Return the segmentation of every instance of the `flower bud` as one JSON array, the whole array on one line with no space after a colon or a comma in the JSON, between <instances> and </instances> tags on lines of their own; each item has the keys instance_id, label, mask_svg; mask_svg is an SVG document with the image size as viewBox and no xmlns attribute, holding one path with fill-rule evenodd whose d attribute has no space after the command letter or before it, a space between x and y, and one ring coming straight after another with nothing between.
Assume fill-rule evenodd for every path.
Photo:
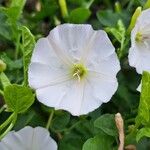
<instances>
[{"instance_id":1,"label":"flower bud","mask_svg":"<svg viewBox=\"0 0 150 150\"><path fill-rule=\"evenodd\" d=\"M137 19L141 13L142 9L141 7L137 7L137 8L134 13L131 19L130 24L128 28L128 31L126 31L130 34L131 31L134 27L137 20Z\"/></svg>"},{"instance_id":2,"label":"flower bud","mask_svg":"<svg viewBox=\"0 0 150 150\"><path fill-rule=\"evenodd\" d=\"M120 13L122 10L120 2L116 1L118 2L115 2L115 11L118 13Z\"/></svg>"},{"instance_id":3,"label":"flower bud","mask_svg":"<svg viewBox=\"0 0 150 150\"><path fill-rule=\"evenodd\" d=\"M0 62L0 73L6 70L6 65L1 59Z\"/></svg>"},{"instance_id":4,"label":"flower bud","mask_svg":"<svg viewBox=\"0 0 150 150\"><path fill-rule=\"evenodd\" d=\"M122 117L120 113L117 113L115 116L116 127L117 127L119 135L119 139L120 143L118 149L119 150L123 150L124 148L124 137L125 139L124 132L124 122Z\"/></svg>"}]
</instances>

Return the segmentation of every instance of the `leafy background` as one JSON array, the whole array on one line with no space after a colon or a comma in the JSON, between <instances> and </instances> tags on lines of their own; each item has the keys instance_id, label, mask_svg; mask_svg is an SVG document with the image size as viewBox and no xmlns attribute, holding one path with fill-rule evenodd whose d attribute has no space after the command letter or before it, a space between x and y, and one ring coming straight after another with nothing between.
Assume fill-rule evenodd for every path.
<instances>
[{"instance_id":1,"label":"leafy background","mask_svg":"<svg viewBox=\"0 0 150 150\"><path fill-rule=\"evenodd\" d=\"M35 127L36 126L41 126L46 127L47 121L52 108L48 108L40 103L35 98L34 102L34 94L28 86L27 79L27 71L35 41L41 37L48 35L49 31L55 27L56 25L68 22L71 23L87 23L92 25L94 29L103 29L108 33L110 38L116 49L122 68L118 75L119 88L110 102L101 106L101 107L87 115L76 117L71 116L68 112L62 111L55 111L50 129L51 136L56 140L59 146L59 150L116 150L119 144L118 137L118 132L115 125L114 118L114 114L120 112L123 116L125 127L125 145L135 145L138 150L146 150L150 149L150 141L148 137L150 137L150 94L150 75L148 72L144 72L143 77L137 74L134 68L131 68L128 63L128 50L130 46L130 37L129 26L131 18L137 7L145 7L146 1L142 0L122 0L118 1L112 0L66 0L67 6L67 10L64 6L63 0L0 0L0 57L7 65L6 71L0 75L1 82L0 87L1 88L0 107L2 107L6 102L8 109L0 113L0 125L13 114L18 114L14 124L13 129L18 130L28 125ZM141 95L136 90L141 80L142 77L142 92ZM146 3L150 6L150 1Z\"/></svg>"}]
</instances>

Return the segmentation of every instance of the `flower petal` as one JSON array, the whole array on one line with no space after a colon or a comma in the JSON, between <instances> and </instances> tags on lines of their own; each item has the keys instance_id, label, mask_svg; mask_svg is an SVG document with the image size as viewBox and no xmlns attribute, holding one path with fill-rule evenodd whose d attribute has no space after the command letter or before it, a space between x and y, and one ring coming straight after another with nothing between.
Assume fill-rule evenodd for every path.
<instances>
[{"instance_id":1,"label":"flower petal","mask_svg":"<svg viewBox=\"0 0 150 150\"><path fill-rule=\"evenodd\" d=\"M70 78L68 70L63 66L59 68L52 67L53 61L51 65L51 66L43 64L37 63L31 63L29 67L28 74L28 79L30 87L32 87L34 89L41 88L49 85L58 84L60 82L62 82L69 79Z\"/></svg>"},{"instance_id":2,"label":"flower petal","mask_svg":"<svg viewBox=\"0 0 150 150\"><path fill-rule=\"evenodd\" d=\"M128 59L129 57L129 62L130 66L131 66L135 67L137 72L140 74L142 74L144 70L145 71L150 71L150 51L146 45L140 44L142 45L138 45L134 47L131 47L130 49Z\"/></svg>"},{"instance_id":3,"label":"flower petal","mask_svg":"<svg viewBox=\"0 0 150 150\"><path fill-rule=\"evenodd\" d=\"M62 64L66 65L70 65L70 59L69 61L64 52L59 49L57 48L59 47L55 47L49 42L48 38L42 38L38 40L36 44L32 55L31 62L38 62L43 64L52 65L50 64L56 65L55 67L61 66Z\"/></svg>"},{"instance_id":4,"label":"flower petal","mask_svg":"<svg viewBox=\"0 0 150 150\"><path fill-rule=\"evenodd\" d=\"M61 84L56 85L36 90L36 94L39 101L46 105L51 107L55 107L57 109L63 109L68 111L71 112L72 115L80 115L79 112L80 106L82 102L82 99L84 87L84 83L79 83L79 81L75 80L71 80L66 82L65 82Z\"/></svg>"},{"instance_id":5,"label":"flower petal","mask_svg":"<svg viewBox=\"0 0 150 150\"><path fill-rule=\"evenodd\" d=\"M88 78L91 88L92 86L93 92L93 94L94 98L99 100L100 101L105 103L108 102L116 91L118 87L118 83L116 77L106 76L99 73L91 72L89 74L89 80Z\"/></svg>"},{"instance_id":6,"label":"flower petal","mask_svg":"<svg viewBox=\"0 0 150 150\"><path fill-rule=\"evenodd\" d=\"M137 48L132 47L129 49L129 53L128 58L130 66L136 66L137 61L138 61L139 56L139 52L135 49Z\"/></svg>"},{"instance_id":7,"label":"flower petal","mask_svg":"<svg viewBox=\"0 0 150 150\"><path fill-rule=\"evenodd\" d=\"M82 102L84 95L84 89L85 83L81 81L79 84L79 81L72 80L70 83L70 88L68 88L66 93L63 98L59 103L59 105L55 108L58 109L63 109L68 111L71 112L72 115L77 116L82 115L81 113L80 115L80 110L82 103Z\"/></svg>"},{"instance_id":8,"label":"flower petal","mask_svg":"<svg viewBox=\"0 0 150 150\"><path fill-rule=\"evenodd\" d=\"M96 98L95 97L93 92L93 88L90 83L91 82L87 81L84 88L84 92L82 102L80 106L79 112L80 116L82 114L88 114L88 113L93 111L99 107L100 105L101 107L102 101Z\"/></svg>"},{"instance_id":9,"label":"flower petal","mask_svg":"<svg viewBox=\"0 0 150 150\"><path fill-rule=\"evenodd\" d=\"M55 60L59 61L50 44L49 43L48 39L46 38L42 38L38 40L36 44L32 55L31 62L38 62L44 64L50 64L51 62L51 60Z\"/></svg>"},{"instance_id":10,"label":"flower petal","mask_svg":"<svg viewBox=\"0 0 150 150\"><path fill-rule=\"evenodd\" d=\"M100 106L102 102L101 101L93 100L92 91L91 87L87 87L87 86L84 82L78 83L78 81L74 80L73 80L66 83L60 85L50 86L46 88L40 89L39 88L36 92L38 100L44 104L51 107L55 107L57 109L61 109L69 111L72 115L77 116L89 113L91 111L92 111ZM52 92L49 92L50 91ZM57 94L58 93L60 94Z\"/></svg>"},{"instance_id":11,"label":"flower petal","mask_svg":"<svg viewBox=\"0 0 150 150\"><path fill-rule=\"evenodd\" d=\"M51 31L48 37L48 38L51 44L52 42L52 41L58 45L60 50L67 54L67 56L75 61L80 59L81 57L81 55L85 49L91 37L94 32L94 31L91 26L92 25L87 25L79 24L81 25L73 24L63 24L58 26Z\"/></svg>"},{"instance_id":12,"label":"flower petal","mask_svg":"<svg viewBox=\"0 0 150 150\"><path fill-rule=\"evenodd\" d=\"M46 129L39 127L34 128L30 127L26 127L20 130L21 131L15 132L13 131L8 133L2 140L0 143L0 146L1 150L28 150L44 150L57 150L57 145L55 141L49 136L49 132Z\"/></svg>"},{"instance_id":13,"label":"flower petal","mask_svg":"<svg viewBox=\"0 0 150 150\"><path fill-rule=\"evenodd\" d=\"M90 82L83 81L79 82L75 80L71 80L62 84L51 86L44 88L36 90L36 94L39 101L46 105L51 107L55 107L57 109L61 109L69 111L72 115L77 116L89 113L90 112L97 108L104 102L105 102L109 101L116 90L118 85L117 80L109 80L99 79L95 78L97 79L90 79Z\"/></svg>"},{"instance_id":14,"label":"flower petal","mask_svg":"<svg viewBox=\"0 0 150 150\"><path fill-rule=\"evenodd\" d=\"M149 23L150 25L150 23L149 19L146 18L150 18L150 9L145 9L147 10L142 11L141 15L138 17L137 22L137 26L138 24L141 28L145 28L145 25L146 27Z\"/></svg>"},{"instance_id":15,"label":"flower petal","mask_svg":"<svg viewBox=\"0 0 150 150\"><path fill-rule=\"evenodd\" d=\"M94 31L93 37L92 38L90 42L88 42L87 47L87 48L84 53L83 58L82 58L84 62L90 62L97 61L103 59L104 59L109 56L115 52L115 49L110 40L108 37L106 32L102 30L98 30L100 31Z\"/></svg>"},{"instance_id":16,"label":"flower petal","mask_svg":"<svg viewBox=\"0 0 150 150\"><path fill-rule=\"evenodd\" d=\"M91 61L87 62L88 68L91 71L99 73L99 74L113 78L117 77L116 76L116 75L120 69L120 64L118 59L116 53L114 53L109 56L102 59L98 58L98 56L94 60L94 57Z\"/></svg>"}]
</instances>

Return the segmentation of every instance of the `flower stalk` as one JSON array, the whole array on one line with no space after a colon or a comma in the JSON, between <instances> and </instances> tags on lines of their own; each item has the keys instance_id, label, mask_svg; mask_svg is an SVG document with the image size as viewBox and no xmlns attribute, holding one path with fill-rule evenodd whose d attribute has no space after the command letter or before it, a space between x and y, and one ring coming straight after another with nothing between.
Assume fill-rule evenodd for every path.
<instances>
[{"instance_id":1,"label":"flower stalk","mask_svg":"<svg viewBox=\"0 0 150 150\"><path fill-rule=\"evenodd\" d=\"M61 11L62 16L63 18L67 18L68 16L68 11L67 7L66 0L59 0L59 4Z\"/></svg>"},{"instance_id":2,"label":"flower stalk","mask_svg":"<svg viewBox=\"0 0 150 150\"><path fill-rule=\"evenodd\" d=\"M46 124L46 129L49 129L51 125L52 119L54 115L55 110L53 108L48 119L47 126Z\"/></svg>"}]
</instances>

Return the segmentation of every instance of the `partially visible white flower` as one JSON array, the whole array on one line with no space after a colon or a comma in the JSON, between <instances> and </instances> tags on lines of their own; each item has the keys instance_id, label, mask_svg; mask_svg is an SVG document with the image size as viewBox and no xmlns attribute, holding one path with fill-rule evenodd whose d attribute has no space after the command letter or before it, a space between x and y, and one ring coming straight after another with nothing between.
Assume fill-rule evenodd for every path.
<instances>
[{"instance_id":1,"label":"partially visible white flower","mask_svg":"<svg viewBox=\"0 0 150 150\"><path fill-rule=\"evenodd\" d=\"M101 30L95 31L92 29L91 25L82 25L68 24L60 25L53 29L47 37L39 39L36 45L32 56L31 63L29 67L28 77L29 81L29 85L36 90L36 95L38 100L44 104L48 106L53 107L56 109L63 109L69 111L73 115L81 115L86 114L92 111L97 108L103 103L108 102L117 89L118 83L116 77L117 72L120 70L120 66L119 61L115 52L115 49L105 32Z\"/></svg>"},{"instance_id":2,"label":"partially visible white flower","mask_svg":"<svg viewBox=\"0 0 150 150\"><path fill-rule=\"evenodd\" d=\"M13 131L9 132L2 140L0 143L0 150L57 150L57 145L55 141L50 137L48 130L44 129L46 128L39 127L33 128L28 126L24 128L17 132Z\"/></svg>"},{"instance_id":3,"label":"partially visible white flower","mask_svg":"<svg viewBox=\"0 0 150 150\"><path fill-rule=\"evenodd\" d=\"M143 71L150 71L150 9L148 9L143 11L142 11L141 15L138 18L134 28L133 29L131 33L131 47L129 51L129 62L130 66L131 66L135 67L137 72L142 75Z\"/></svg>"}]
</instances>

